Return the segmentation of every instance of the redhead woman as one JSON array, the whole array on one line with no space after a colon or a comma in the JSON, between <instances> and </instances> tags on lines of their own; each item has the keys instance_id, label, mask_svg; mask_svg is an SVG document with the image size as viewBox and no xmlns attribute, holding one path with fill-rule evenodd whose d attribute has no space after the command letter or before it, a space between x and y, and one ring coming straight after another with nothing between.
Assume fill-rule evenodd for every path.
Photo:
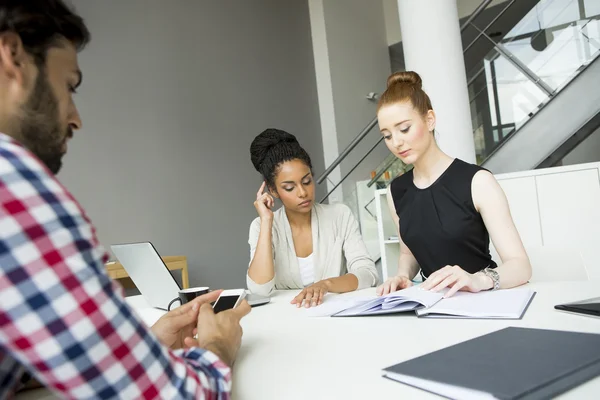
<instances>
[{"instance_id":1,"label":"redhead woman","mask_svg":"<svg viewBox=\"0 0 600 400\"><path fill-rule=\"evenodd\" d=\"M412 170L394 179L389 188L387 199L391 213L394 217L400 240L400 252L397 274L378 287L377 293L383 295L412 285L412 280L420 270L424 281L422 288L434 291L446 290L445 297L451 296L459 290L473 292L514 287L525 283L531 278L531 266L520 237L515 227L504 192L492 174L483 168L445 154L438 146L434 137L436 118L430 99L423 90L420 76L414 72L398 72L389 77L386 90L379 100L377 115L380 129L388 149L405 163L414 165ZM490 237L502 261L498 266L492 259L489 248Z\"/></svg>"}]
</instances>

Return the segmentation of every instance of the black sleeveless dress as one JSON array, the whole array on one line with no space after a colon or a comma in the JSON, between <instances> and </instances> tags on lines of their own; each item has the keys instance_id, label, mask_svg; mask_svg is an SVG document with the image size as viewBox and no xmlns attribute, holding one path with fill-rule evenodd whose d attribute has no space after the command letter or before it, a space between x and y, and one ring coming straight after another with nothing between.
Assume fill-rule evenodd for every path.
<instances>
[{"instance_id":1,"label":"black sleeveless dress","mask_svg":"<svg viewBox=\"0 0 600 400\"><path fill-rule=\"evenodd\" d=\"M475 273L487 267L496 268L497 264L491 259L489 248L489 234L479 213L473 203L471 186L474 175L484 168L455 159L439 178L427 188L419 189L414 184L412 170L393 180L390 190L400 222L400 233L403 241L411 251L421 268L421 273L425 277L447 265L457 265L469 273Z\"/></svg>"}]
</instances>

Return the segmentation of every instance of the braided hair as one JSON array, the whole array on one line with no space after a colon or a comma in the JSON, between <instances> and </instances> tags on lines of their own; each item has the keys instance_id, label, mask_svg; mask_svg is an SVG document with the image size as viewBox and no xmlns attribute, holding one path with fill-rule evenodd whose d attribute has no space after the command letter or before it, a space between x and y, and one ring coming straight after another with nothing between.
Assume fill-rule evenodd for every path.
<instances>
[{"instance_id":1,"label":"braided hair","mask_svg":"<svg viewBox=\"0 0 600 400\"><path fill-rule=\"evenodd\" d=\"M275 187L275 177L279 171L279 167L285 162L297 159L303 162L312 170L312 165L311 160L308 154L300 145L295 136L282 130L270 128L265 130L256 137L251 144L250 148L251 160L255 168L263 177L269 188Z\"/></svg>"}]
</instances>

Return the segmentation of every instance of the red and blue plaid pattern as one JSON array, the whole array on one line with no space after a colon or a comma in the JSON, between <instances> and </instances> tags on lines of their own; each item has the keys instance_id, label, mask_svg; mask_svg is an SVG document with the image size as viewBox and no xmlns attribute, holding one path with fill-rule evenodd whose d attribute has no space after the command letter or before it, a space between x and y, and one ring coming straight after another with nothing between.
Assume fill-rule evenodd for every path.
<instances>
[{"instance_id":1,"label":"red and blue plaid pattern","mask_svg":"<svg viewBox=\"0 0 600 400\"><path fill-rule=\"evenodd\" d=\"M99 244L93 227L82 209L72 196L37 158L8 136L0 134L0 399L8 397L19 387L23 374L27 372L61 397L67 398L228 399L231 387L231 370L212 353L198 348L172 351L163 346L126 303L118 286L107 275L104 268L106 254Z\"/></svg>"}]
</instances>

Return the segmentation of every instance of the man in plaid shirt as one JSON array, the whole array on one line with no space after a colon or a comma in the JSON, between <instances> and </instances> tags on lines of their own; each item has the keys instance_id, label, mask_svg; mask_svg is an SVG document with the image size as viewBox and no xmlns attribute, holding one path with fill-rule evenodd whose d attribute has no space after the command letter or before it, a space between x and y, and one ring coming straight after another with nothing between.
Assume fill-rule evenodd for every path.
<instances>
[{"instance_id":1,"label":"man in plaid shirt","mask_svg":"<svg viewBox=\"0 0 600 400\"><path fill-rule=\"evenodd\" d=\"M159 398L164 399L195 398L228 399L231 385L231 368L241 341L240 319L251 310L247 304L215 315L209 303L217 298L219 292L214 292L166 314L149 330L126 303L116 284L109 279L104 269L106 257L97 240L94 229L81 207L55 177L73 131L82 126L72 95L82 79L77 63L77 53L89 40L89 33L82 20L59 0L0 0L0 400L11 396L30 376L63 398Z\"/></svg>"}]
</instances>

